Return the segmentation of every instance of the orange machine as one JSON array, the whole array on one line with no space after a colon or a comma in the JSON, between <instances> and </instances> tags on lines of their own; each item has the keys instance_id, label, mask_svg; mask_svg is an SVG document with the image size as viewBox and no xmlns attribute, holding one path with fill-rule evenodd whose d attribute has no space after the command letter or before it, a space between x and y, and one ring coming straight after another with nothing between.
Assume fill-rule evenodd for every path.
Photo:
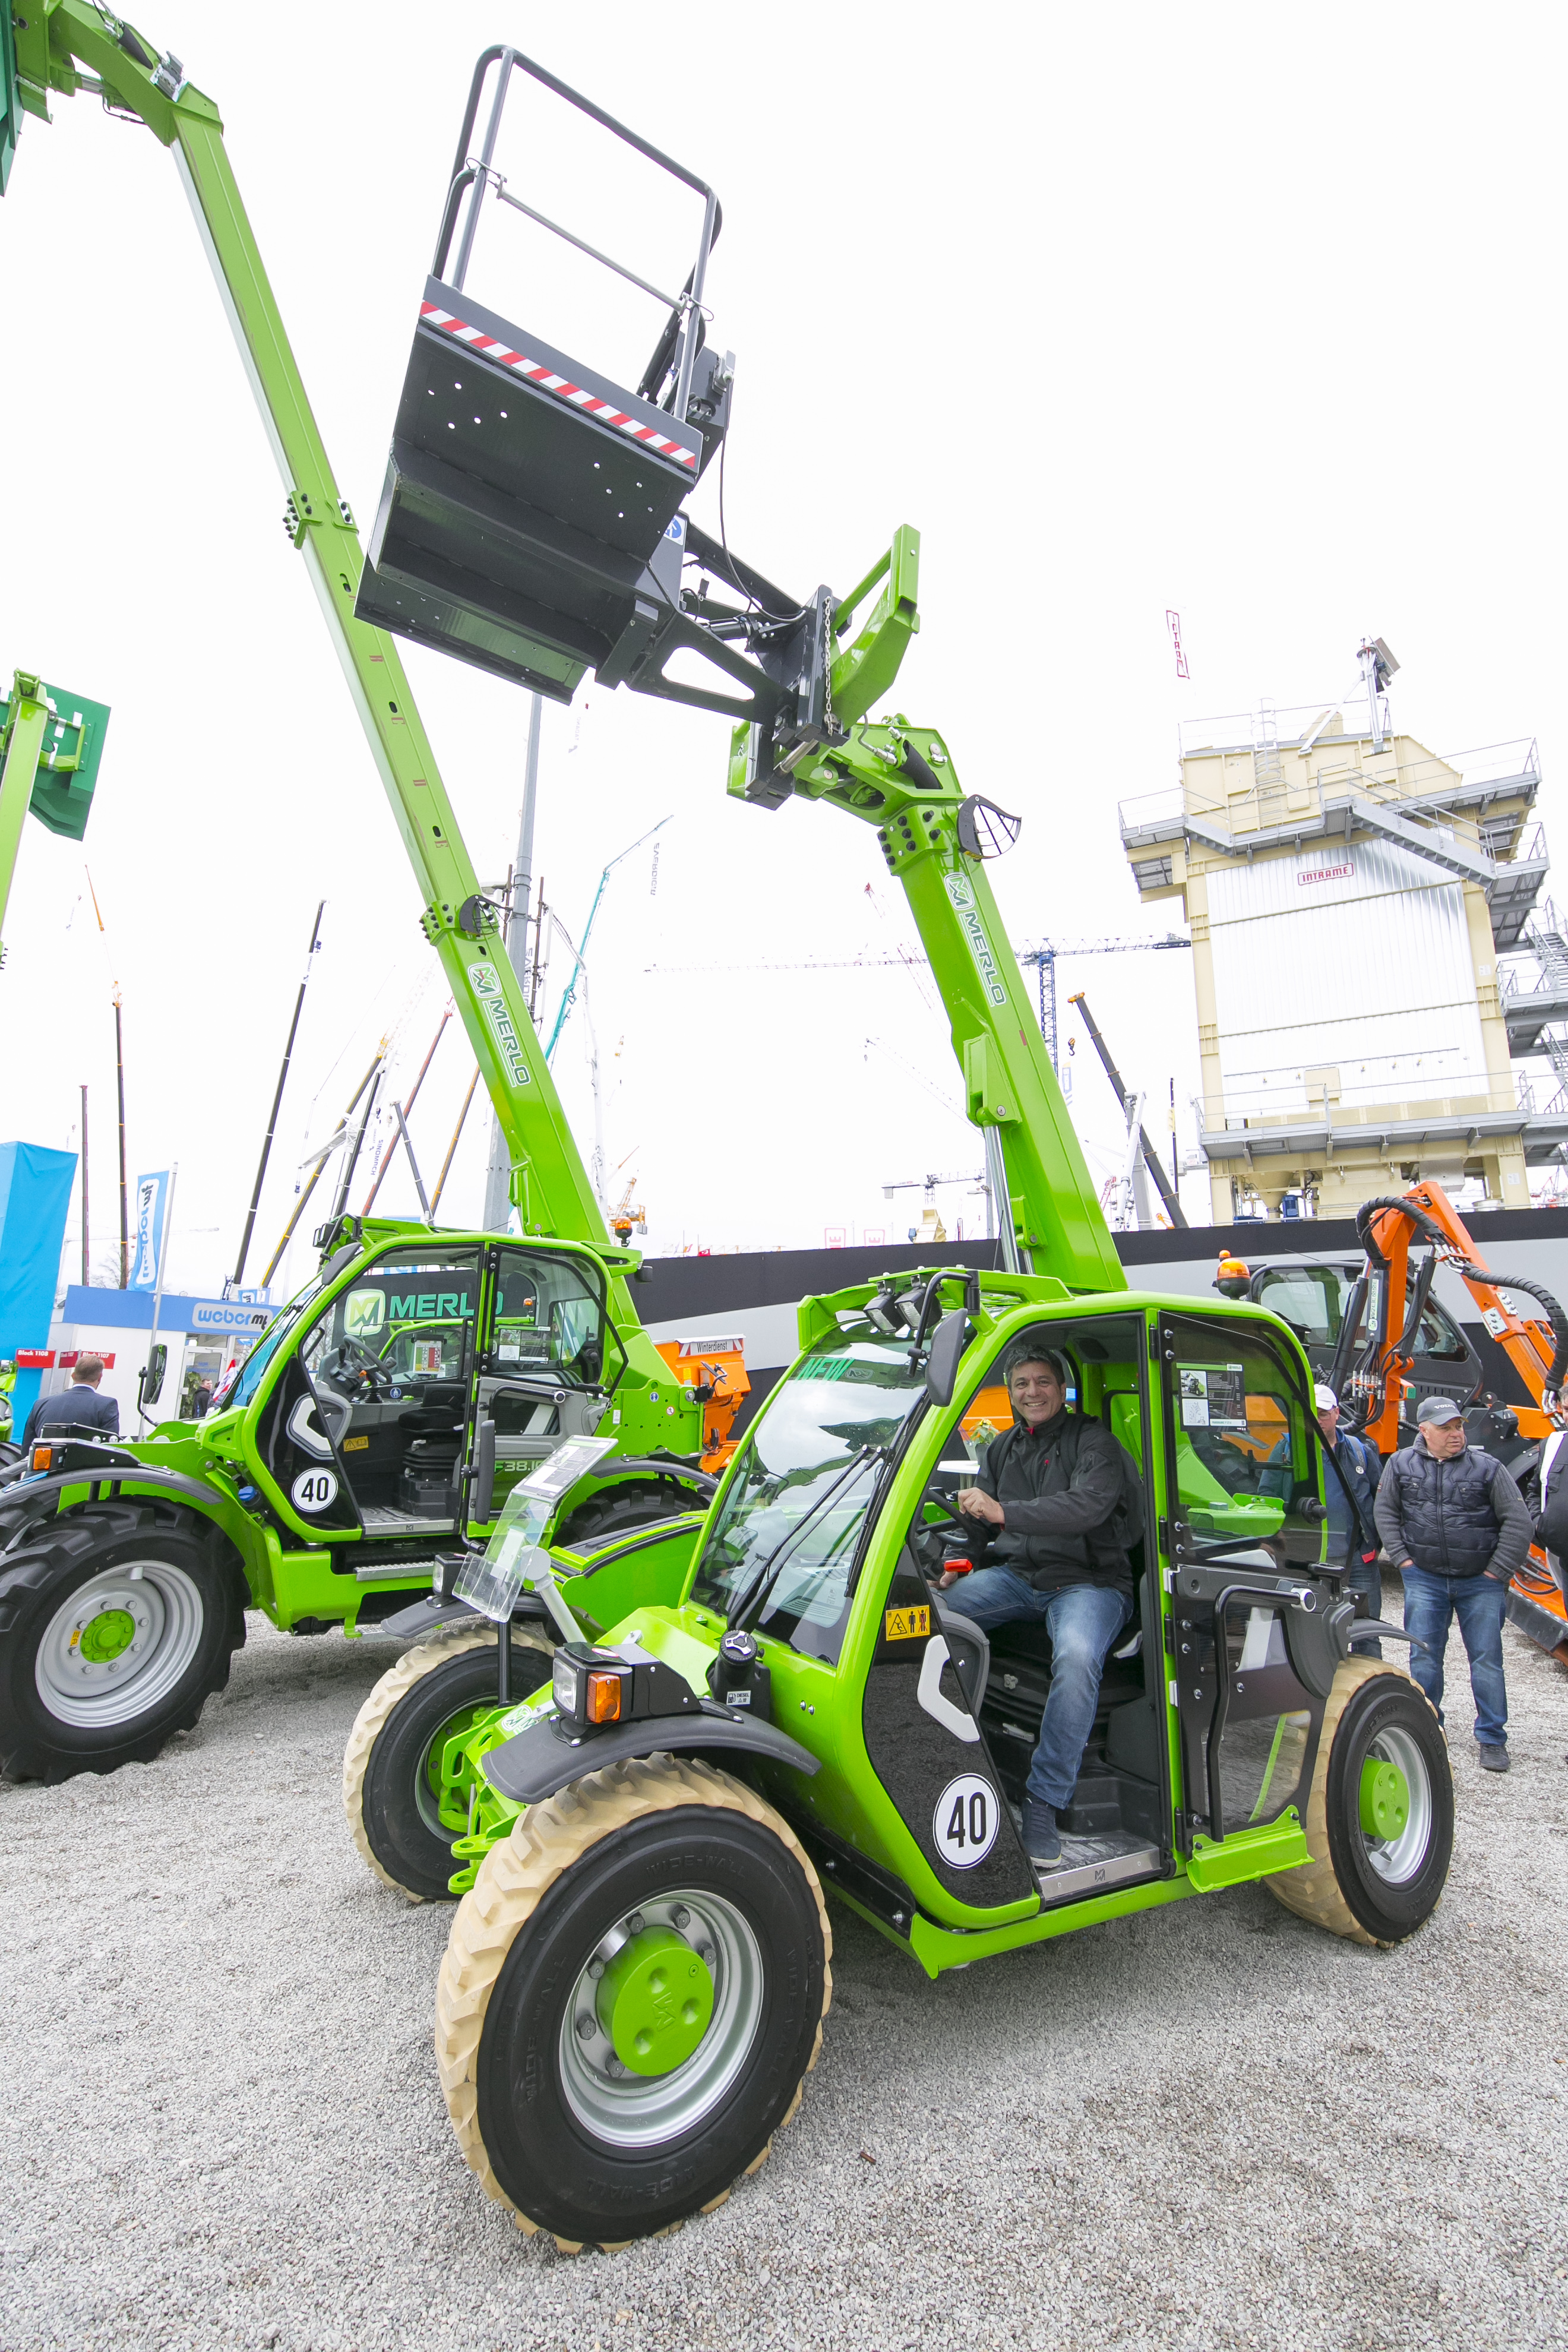
<instances>
[{"instance_id":1,"label":"orange machine","mask_svg":"<svg viewBox=\"0 0 1568 2352\"><path fill-rule=\"evenodd\" d=\"M735 1336L666 1341L656 1345L676 1380L691 1390L703 1409L703 1450L700 1457L702 1469L715 1473L727 1464L737 1444L730 1433L736 1413L752 1388L745 1368L742 1339Z\"/></svg>"},{"instance_id":2,"label":"orange machine","mask_svg":"<svg viewBox=\"0 0 1568 2352\"><path fill-rule=\"evenodd\" d=\"M1401 1384L1413 1361L1413 1340L1437 1263L1447 1265L1465 1282L1488 1331L1507 1354L1537 1404L1517 1410L1521 1435L1538 1442L1564 1423L1559 1391L1568 1365L1568 1318L1550 1293L1522 1277L1493 1276L1444 1190L1434 1182L1420 1182L1400 1198L1369 1200L1357 1213L1357 1232L1368 1256L1364 1283L1375 1295L1368 1318L1369 1339L1353 1363L1336 1364L1331 1382L1347 1408L1347 1419L1385 1455L1398 1446ZM1546 1310L1544 1317L1522 1318L1505 1302L1504 1290L1532 1297ZM1363 1300L1353 1298L1344 1313L1345 1349L1357 1334ZM1426 1244L1429 1255L1411 1275L1411 1244ZM1401 1329L1394 1333L1395 1301L1405 1307Z\"/></svg>"},{"instance_id":3,"label":"orange machine","mask_svg":"<svg viewBox=\"0 0 1568 2352\"><path fill-rule=\"evenodd\" d=\"M1568 1423L1563 1384L1568 1367L1568 1319L1552 1294L1520 1276L1492 1275L1446 1192L1435 1182L1419 1182L1404 1197L1367 1201L1357 1213L1357 1231L1367 1255L1367 1269L1346 1307L1341 1358L1329 1380L1346 1408L1346 1423L1387 1454L1399 1445L1402 1383L1414 1360L1412 1346L1437 1262L1448 1265L1466 1284L1489 1333L1505 1351L1536 1404L1516 1409L1521 1436L1538 1442ZM1510 1588L1510 1613L1544 1646L1568 1657L1568 1607L1543 1553L1537 1549L1526 1561ZM1545 1317L1522 1318L1505 1302L1504 1290L1533 1297L1545 1310ZM1368 1299L1368 1339L1352 1365L1348 1360ZM1410 1252L1413 1245L1427 1244L1427 1255L1411 1278ZM1406 1303L1403 1327L1394 1332L1394 1301Z\"/></svg>"}]
</instances>

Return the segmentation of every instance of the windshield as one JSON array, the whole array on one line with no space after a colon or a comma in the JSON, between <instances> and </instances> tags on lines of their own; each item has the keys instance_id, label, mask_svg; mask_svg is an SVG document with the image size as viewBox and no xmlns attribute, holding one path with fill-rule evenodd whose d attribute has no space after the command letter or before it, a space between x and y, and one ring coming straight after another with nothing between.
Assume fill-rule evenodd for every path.
<instances>
[{"instance_id":1,"label":"windshield","mask_svg":"<svg viewBox=\"0 0 1568 2352\"><path fill-rule=\"evenodd\" d=\"M319 1296L325 1283L320 1275L281 1309L240 1367L232 1389L226 1394L220 1389L213 1400L214 1411L229 1411L247 1404L256 1394L265 1371L306 1310Z\"/></svg>"},{"instance_id":2,"label":"windshield","mask_svg":"<svg viewBox=\"0 0 1568 2352\"><path fill-rule=\"evenodd\" d=\"M693 1597L724 1617L752 1596L760 1581L771 1584L756 1624L809 1655L836 1658L848 1606L849 1579L860 1531L882 1468L924 1391L923 1364L911 1369L910 1342L892 1340L858 1314L841 1318L840 1334L803 1361L779 1387L750 1436L699 1562Z\"/></svg>"}]
</instances>

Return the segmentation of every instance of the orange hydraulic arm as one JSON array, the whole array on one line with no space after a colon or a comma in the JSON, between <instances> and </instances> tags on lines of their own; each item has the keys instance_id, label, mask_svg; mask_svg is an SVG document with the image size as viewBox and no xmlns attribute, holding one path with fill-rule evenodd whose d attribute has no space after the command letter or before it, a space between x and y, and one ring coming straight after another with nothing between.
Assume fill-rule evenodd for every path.
<instances>
[{"instance_id":1,"label":"orange hydraulic arm","mask_svg":"<svg viewBox=\"0 0 1568 2352\"><path fill-rule=\"evenodd\" d=\"M1568 1363L1568 1318L1551 1293L1518 1276L1494 1277L1441 1186L1420 1182L1404 1198L1368 1201L1357 1214L1357 1229L1367 1253L1367 1271L1347 1306L1342 1352L1348 1350L1360 1322L1362 1300L1371 1290L1370 1338L1353 1369L1337 1361L1331 1381L1349 1408L1347 1420L1368 1438L1385 1455L1398 1445L1401 1384L1414 1360L1414 1342L1438 1261L1460 1275L1489 1334L1507 1353L1537 1405L1516 1412L1521 1435L1539 1441L1568 1423L1568 1402L1561 1391ZM1568 1657L1568 1604L1542 1549L1535 1549L1511 1581L1509 1611L1542 1645ZM1547 1319L1520 1318L1503 1300L1502 1289L1528 1295L1545 1307ZM1408 1282L1411 1241L1429 1244L1426 1259ZM1402 1329L1392 1332L1396 1302L1405 1302L1410 1292Z\"/></svg>"},{"instance_id":2,"label":"orange hydraulic arm","mask_svg":"<svg viewBox=\"0 0 1568 2352\"><path fill-rule=\"evenodd\" d=\"M1369 1200L1357 1213L1357 1231L1368 1255L1366 1283L1374 1293L1369 1339L1354 1366L1346 1366L1342 1390L1352 1423L1364 1407L1359 1431L1386 1454L1398 1445L1400 1387L1414 1360L1415 1337L1436 1264L1444 1263L1461 1277L1475 1300L1486 1328L1510 1358L1536 1404L1518 1411L1521 1434L1539 1441L1561 1424L1560 1391L1568 1365L1568 1318L1549 1292L1520 1276L1495 1276L1480 1256L1463 1222L1440 1185L1424 1181L1400 1198ZM1523 1319L1504 1301L1503 1290L1528 1295L1546 1308L1545 1318ZM1429 1255L1409 1280L1411 1244L1427 1244ZM1345 1318L1347 1344L1360 1322L1360 1300Z\"/></svg>"}]
</instances>

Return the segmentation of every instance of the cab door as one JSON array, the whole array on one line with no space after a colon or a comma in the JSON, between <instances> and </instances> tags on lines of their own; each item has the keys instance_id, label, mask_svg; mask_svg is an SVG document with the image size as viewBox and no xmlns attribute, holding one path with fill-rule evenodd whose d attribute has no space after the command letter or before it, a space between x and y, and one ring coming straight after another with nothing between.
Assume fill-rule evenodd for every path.
<instances>
[{"instance_id":1,"label":"cab door","mask_svg":"<svg viewBox=\"0 0 1568 2352\"><path fill-rule=\"evenodd\" d=\"M1189 1849L1194 1832L1215 1842L1279 1822L1293 1810L1303 1822L1326 1699L1339 1659L1334 1631L1337 1562L1328 1561L1321 1452L1300 1370L1268 1334L1235 1318L1163 1317L1159 1340L1164 1391L1171 1694L1179 1717L1184 1789L1177 1824Z\"/></svg>"},{"instance_id":2,"label":"cab door","mask_svg":"<svg viewBox=\"0 0 1568 2352\"><path fill-rule=\"evenodd\" d=\"M595 1434L603 1417L606 1394L618 1379L625 1360L607 1315L602 1276L595 1262L574 1253L537 1244L504 1244L489 1249L479 1348L475 1420L493 1423L496 1475L491 1517L499 1513L510 1488L572 1436Z\"/></svg>"}]
</instances>

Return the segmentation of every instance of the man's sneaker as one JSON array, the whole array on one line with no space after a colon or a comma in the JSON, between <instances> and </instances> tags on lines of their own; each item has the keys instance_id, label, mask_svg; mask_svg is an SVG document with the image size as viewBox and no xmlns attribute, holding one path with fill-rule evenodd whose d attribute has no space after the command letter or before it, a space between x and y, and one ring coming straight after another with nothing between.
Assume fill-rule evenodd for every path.
<instances>
[{"instance_id":1,"label":"man's sneaker","mask_svg":"<svg viewBox=\"0 0 1568 2352\"><path fill-rule=\"evenodd\" d=\"M1055 1868L1061 1861L1061 1843L1053 1806L1029 1797L1023 1807L1023 1837L1026 1850L1032 1863L1038 1868Z\"/></svg>"},{"instance_id":2,"label":"man's sneaker","mask_svg":"<svg viewBox=\"0 0 1568 2352\"><path fill-rule=\"evenodd\" d=\"M1507 1772L1510 1768L1510 1759L1505 1744L1478 1742L1479 1759L1482 1769L1495 1772Z\"/></svg>"}]
</instances>

